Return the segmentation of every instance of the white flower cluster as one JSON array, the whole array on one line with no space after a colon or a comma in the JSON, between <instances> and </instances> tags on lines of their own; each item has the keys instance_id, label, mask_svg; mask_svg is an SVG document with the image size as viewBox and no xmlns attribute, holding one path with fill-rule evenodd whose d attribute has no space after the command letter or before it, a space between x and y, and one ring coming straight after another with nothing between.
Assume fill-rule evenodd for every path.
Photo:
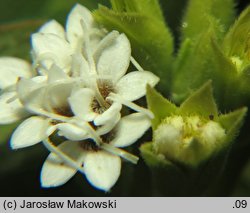
<instances>
[{"instance_id":1,"label":"white flower cluster","mask_svg":"<svg viewBox=\"0 0 250 213\"><path fill-rule=\"evenodd\" d=\"M160 79L150 72L143 70L140 66L131 56L130 42L125 35L115 31L108 33L96 24L89 10L80 5L76 5L69 14L65 30L59 23L53 20L42 26L38 32L32 35L32 47L33 65L20 59L9 57L0 57L0 124L8 124L26 118L18 127L13 134L10 142L13 149L21 148L33 145L42 141L51 153L46 160L42 168L41 177L41 183L43 187L54 187L64 184L78 171L83 173L91 184L101 190L108 191L115 183L120 175L121 163L121 157L134 163L138 161L137 157L121 149L134 143L150 126L152 115L150 111L137 105L132 102L145 95L146 84L154 86ZM51 136L55 134L67 140L56 146L51 140ZM130 114L122 113L123 105L135 111ZM126 74L130 61L137 70Z\"/></svg>"}]
</instances>

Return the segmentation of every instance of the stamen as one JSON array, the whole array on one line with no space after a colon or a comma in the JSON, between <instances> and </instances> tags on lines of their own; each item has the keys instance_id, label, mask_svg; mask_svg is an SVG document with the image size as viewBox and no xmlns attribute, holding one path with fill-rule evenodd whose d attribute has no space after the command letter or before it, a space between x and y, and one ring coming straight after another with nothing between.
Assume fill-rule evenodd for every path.
<instances>
[{"instance_id":1,"label":"stamen","mask_svg":"<svg viewBox=\"0 0 250 213\"><path fill-rule=\"evenodd\" d=\"M57 115L53 113L48 112L40 108L37 108L33 106L29 105L27 106L26 106L28 111L37 115L44 116L58 121L63 122L70 122L71 120L71 118L59 115Z\"/></svg>"},{"instance_id":2,"label":"stamen","mask_svg":"<svg viewBox=\"0 0 250 213\"><path fill-rule=\"evenodd\" d=\"M155 118L154 117L153 113L149 110L139 106L130 101L124 99L120 96L114 93L110 93L109 97L106 98L109 99L112 101L120 103L138 112L141 112L145 114L151 119Z\"/></svg>"},{"instance_id":3,"label":"stamen","mask_svg":"<svg viewBox=\"0 0 250 213\"><path fill-rule=\"evenodd\" d=\"M90 68L90 72L95 76L97 76L97 72L96 67L93 56L91 50L89 38L88 31L86 24L82 18L80 21L82 28L83 32L86 34L85 38L85 42L84 43L86 47L85 48L87 56L87 60L89 64ZM104 99L100 93L100 92L98 88L97 81L97 77L90 83L90 84L95 92L96 93L96 97L98 101L102 106L107 107L107 104Z\"/></svg>"},{"instance_id":4,"label":"stamen","mask_svg":"<svg viewBox=\"0 0 250 213\"><path fill-rule=\"evenodd\" d=\"M49 138L47 139L46 139L42 141L44 145L50 152L54 153L59 157L71 167L79 171L80 172L84 173L85 172L82 166L75 162L77 161L74 160L70 157L64 153L56 146L51 142Z\"/></svg>"},{"instance_id":5,"label":"stamen","mask_svg":"<svg viewBox=\"0 0 250 213\"><path fill-rule=\"evenodd\" d=\"M89 123L84 123L87 125L85 126L87 131L88 131L91 136L92 140L93 139L97 146L99 146L103 143L102 140L97 133Z\"/></svg>"},{"instance_id":6,"label":"stamen","mask_svg":"<svg viewBox=\"0 0 250 213\"><path fill-rule=\"evenodd\" d=\"M3 94L8 92L12 92L16 91L16 84L12 85L11 85L3 89L0 89L0 95L4 95Z\"/></svg>"},{"instance_id":7,"label":"stamen","mask_svg":"<svg viewBox=\"0 0 250 213\"><path fill-rule=\"evenodd\" d=\"M139 159L138 157L131 154L125 151L103 142L101 138L91 126L92 125L88 124L88 129L92 139L93 139L97 146L98 146L104 150L110 153L121 157L127 160L128 161L133 162L131 163L136 164Z\"/></svg>"},{"instance_id":8,"label":"stamen","mask_svg":"<svg viewBox=\"0 0 250 213\"><path fill-rule=\"evenodd\" d=\"M135 66L138 71L144 71L144 70L135 59L134 59L131 55L130 60L134 66Z\"/></svg>"},{"instance_id":9,"label":"stamen","mask_svg":"<svg viewBox=\"0 0 250 213\"><path fill-rule=\"evenodd\" d=\"M137 163L139 159L138 157L121 149L117 148L112 145L106 143L102 143L100 147L104 150L112 154L119 156L128 161L134 164L138 164Z\"/></svg>"},{"instance_id":10,"label":"stamen","mask_svg":"<svg viewBox=\"0 0 250 213\"><path fill-rule=\"evenodd\" d=\"M17 98L18 100L18 96L16 95L12 96L14 97L9 98L6 102L8 104L16 100Z\"/></svg>"}]
</instances>

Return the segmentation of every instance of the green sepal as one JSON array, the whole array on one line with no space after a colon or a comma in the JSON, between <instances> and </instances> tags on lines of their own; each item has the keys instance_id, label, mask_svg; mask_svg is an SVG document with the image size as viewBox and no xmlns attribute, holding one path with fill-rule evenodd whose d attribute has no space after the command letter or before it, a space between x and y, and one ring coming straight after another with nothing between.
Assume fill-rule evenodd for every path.
<instances>
[{"instance_id":1,"label":"green sepal","mask_svg":"<svg viewBox=\"0 0 250 213\"><path fill-rule=\"evenodd\" d=\"M213 82L209 81L208 82L204 84L201 88L196 91L187 99L182 103L179 109L180 114L183 115L198 115L206 118L209 119L209 116L217 117L218 113L216 104L213 97L212 87L212 83Z\"/></svg>"},{"instance_id":2,"label":"green sepal","mask_svg":"<svg viewBox=\"0 0 250 213\"><path fill-rule=\"evenodd\" d=\"M164 156L158 155L155 154L153 150L153 144L152 142L148 142L141 145L140 150L143 158L150 167L160 167L164 168L175 167L175 165L170 161L164 158Z\"/></svg>"},{"instance_id":3,"label":"green sepal","mask_svg":"<svg viewBox=\"0 0 250 213\"><path fill-rule=\"evenodd\" d=\"M151 86L147 85L147 91L146 95L148 107L154 114L154 118L152 121L152 127L154 131L156 128L162 121L165 117L170 116L170 115L175 113L177 109L177 107L167 99L165 98L153 88Z\"/></svg>"},{"instance_id":4,"label":"green sepal","mask_svg":"<svg viewBox=\"0 0 250 213\"><path fill-rule=\"evenodd\" d=\"M153 143L151 142L147 142L149 143L145 143L140 147L140 151L143 159L149 167L152 175L152 196L178 196L185 195L186 192L187 180L185 172L180 168L163 157L164 156L156 155L153 151Z\"/></svg>"},{"instance_id":5,"label":"green sepal","mask_svg":"<svg viewBox=\"0 0 250 213\"><path fill-rule=\"evenodd\" d=\"M221 124L221 125L226 131L227 138L225 142L225 144L227 144L233 141L235 141L234 140L238 134L248 110L247 107L243 107L243 108L236 110L227 114L220 115L217 119L216 121Z\"/></svg>"},{"instance_id":6,"label":"green sepal","mask_svg":"<svg viewBox=\"0 0 250 213\"><path fill-rule=\"evenodd\" d=\"M132 48L132 55L141 65L144 69L152 72L159 76L161 80L158 86L160 90L166 94L168 93L170 85L172 61L173 61L172 52L173 54L173 38L170 32L165 23L161 19L157 18L157 16L153 18L152 16L140 11L133 12L125 11L122 12L109 9L103 6L99 6L99 9L94 12L94 16L97 21L109 30L117 30L126 34L130 41Z\"/></svg>"},{"instance_id":7,"label":"green sepal","mask_svg":"<svg viewBox=\"0 0 250 213\"><path fill-rule=\"evenodd\" d=\"M223 51L219 46L215 40L213 39L211 43L212 51L214 56L213 59L213 63L215 68L214 75L214 80L219 82L223 84L224 89L225 91L225 85L222 83L232 83L233 79L237 78L237 68L229 58L229 57L226 56Z\"/></svg>"},{"instance_id":8,"label":"green sepal","mask_svg":"<svg viewBox=\"0 0 250 213\"><path fill-rule=\"evenodd\" d=\"M212 17L209 17L209 24L208 28L194 39L187 38L183 42L177 56L177 60L175 60L173 68L173 73L171 95L171 99L172 99L179 104L185 100L192 92L198 88L208 80L212 79L213 73L214 67L213 69L212 58L214 57L211 45L212 38L218 38L216 35L216 29L220 27L217 20Z\"/></svg>"},{"instance_id":9,"label":"green sepal","mask_svg":"<svg viewBox=\"0 0 250 213\"><path fill-rule=\"evenodd\" d=\"M226 159L226 155L225 151L217 153L207 161L194 167L184 167L180 164L174 163L164 158L163 156L155 154L153 148L153 142L148 142L141 145L140 150L143 159L149 167L152 175L152 196L206 196L206 192L217 179L220 175Z\"/></svg>"}]
</instances>

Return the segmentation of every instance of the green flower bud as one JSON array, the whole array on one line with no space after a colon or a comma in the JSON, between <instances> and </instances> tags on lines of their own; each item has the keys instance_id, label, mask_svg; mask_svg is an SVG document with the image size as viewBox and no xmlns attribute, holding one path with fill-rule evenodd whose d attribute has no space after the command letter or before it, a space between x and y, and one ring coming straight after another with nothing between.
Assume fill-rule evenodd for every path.
<instances>
[{"instance_id":1,"label":"green flower bud","mask_svg":"<svg viewBox=\"0 0 250 213\"><path fill-rule=\"evenodd\" d=\"M227 148L233 140L237 131L246 112L246 108L228 114L224 115L219 115L212 93L211 80L203 86L188 98L178 107L168 101L161 96L154 90L148 87L147 99L149 107L155 115L155 119L152 121L153 125L153 134L152 151L157 156L161 156L161 158L175 163L176 162L187 166L196 167L212 156ZM225 117L227 121L225 123Z\"/></svg>"},{"instance_id":2,"label":"green flower bud","mask_svg":"<svg viewBox=\"0 0 250 213\"><path fill-rule=\"evenodd\" d=\"M200 117L196 116L170 116L165 119L157 128L154 132L154 138L153 147L156 153L164 156L164 158L169 159L173 161L178 161L184 164L191 165L195 165L200 162L208 158L215 151L220 149L223 142L226 138L226 133L224 128L218 123L214 121L201 119Z\"/></svg>"},{"instance_id":3,"label":"green flower bud","mask_svg":"<svg viewBox=\"0 0 250 213\"><path fill-rule=\"evenodd\" d=\"M147 100L149 109L153 112L155 117L152 121L153 134L153 138L152 142L145 143L140 147L141 155L152 172L153 183L157 191L157 195L174 196L197 196L203 194L217 178L222 171L225 166L226 160L232 144L240 128L248 108L242 108L226 114L219 114L212 92L212 88L211 81L209 81L191 95L179 106L173 104L162 96L154 89L150 87L147 88Z\"/></svg>"}]
</instances>

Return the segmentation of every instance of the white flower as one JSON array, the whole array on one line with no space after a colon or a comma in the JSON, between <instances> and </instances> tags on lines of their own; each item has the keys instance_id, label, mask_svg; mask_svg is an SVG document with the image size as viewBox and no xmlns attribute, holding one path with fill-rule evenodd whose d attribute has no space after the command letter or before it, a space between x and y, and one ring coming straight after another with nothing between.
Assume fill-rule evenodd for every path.
<instances>
[{"instance_id":1,"label":"white flower","mask_svg":"<svg viewBox=\"0 0 250 213\"><path fill-rule=\"evenodd\" d=\"M38 69L40 73L44 74L48 72L52 65L55 64L66 73L74 76L80 74L80 67L76 67L79 69L72 69L72 63L76 62L79 64L75 66L87 66L87 63L83 57L79 56L84 49L83 46L83 41L87 39L89 42L90 48L94 50L97 46L103 36L105 31L101 28L98 28L89 10L82 6L78 4L72 9L69 15L67 20L66 27L66 32L64 29L56 20L52 20L45 24L41 27L38 33L34 33L31 38L32 42L32 50L34 61L35 66L39 65ZM81 22L84 22L84 31Z\"/></svg>"},{"instance_id":2,"label":"white flower","mask_svg":"<svg viewBox=\"0 0 250 213\"><path fill-rule=\"evenodd\" d=\"M14 149L21 148L36 144L40 142L50 136L58 128L60 131L60 127L67 124L73 126L71 129L74 131L78 130L77 134L79 138L84 139L87 137L87 133L83 129L73 125L71 121L73 117L73 114L68 103L68 97L70 97L71 93L74 88L74 84L70 81L66 83L64 80L68 78L65 73L61 71L55 67L51 67L48 77L44 76L40 76L32 79L22 79L18 82L17 87L17 96L27 111L34 116L28 118L20 124L13 134L11 138L11 147ZM67 137L67 132L63 134L59 131L63 136ZM64 83L59 82L63 79L63 82ZM41 79L38 82L37 79Z\"/></svg>"},{"instance_id":3,"label":"white flower","mask_svg":"<svg viewBox=\"0 0 250 213\"><path fill-rule=\"evenodd\" d=\"M69 14L65 30L59 23L53 20L42 26L38 32L32 35L32 46L33 68L24 61L15 61L14 65L9 65L6 58L2 66L0 60L0 73L4 69L11 69L14 74L10 75L10 80L0 79L0 86L7 91L1 97L0 102L4 107L0 111L0 115L5 119L5 123L12 122L20 118L17 112L20 108L31 116L20 124L11 137L11 147L15 149L34 145L42 141L51 153L44 164L41 175L41 182L44 187L58 186L64 184L78 171L85 174L91 184L101 190L108 191L115 183L120 175L121 163L121 157L133 163L137 162L138 158L131 154L119 148L128 146L137 141L150 126L150 120L154 115L148 110L132 102L146 95L146 84L154 86L160 79L150 72L144 71L131 55L131 49L129 40L125 35L115 31L108 33L104 29L97 26L90 12L78 3ZM49 140L53 133L68 140L56 146ZM130 114L122 115L121 110L124 105L136 112ZM137 71L127 72L131 61ZM38 75L31 75L31 70L37 71ZM8 104L10 92L13 101ZM4 111L9 118L4 118Z\"/></svg>"},{"instance_id":4,"label":"white flower","mask_svg":"<svg viewBox=\"0 0 250 213\"><path fill-rule=\"evenodd\" d=\"M115 184L120 174L121 166L121 158L109 152L113 149L116 154L129 159L134 158L128 153L123 152L120 150L116 150L115 147L124 147L131 144L141 136L141 132L136 131L137 126L144 126L140 128L147 129L150 125L150 121L144 117L142 117L140 120L136 118L143 116L140 113L135 113L124 117L110 135L106 136L106 140L111 140L109 144L104 143L101 147L97 146L92 142L88 141L77 142L67 141L58 146L59 150L54 150L48 157L43 166L41 174L41 183L43 187L54 187L59 186L67 182L78 171L84 173L91 184L97 188L102 190L107 191ZM55 148L48 142L46 146L51 149ZM127 131L131 133L129 135Z\"/></svg>"},{"instance_id":5,"label":"white flower","mask_svg":"<svg viewBox=\"0 0 250 213\"><path fill-rule=\"evenodd\" d=\"M93 121L96 126L104 125L105 124L110 126L106 128L106 132L110 131L119 120L120 116L120 112L122 104L127 106L136 111L142 112L150 116L152 114L147 110L131 102L138 99L145 95L146 91L146 84L154 86L160 79L150 72L144 71L137 71L131 72L125 75L126 72L130 63L131 55L131 49L130 44L126 36L115 31L113 31L105 37L100 43L95 53L88 56L89 62L89 66L85 66L85 77L89 80L85 82L88 88L83 88L71 97L70 101L74 114L80 114L85 117L86 120ZM84 105L86 107L76 107Z\"/></svg>"},{"instance_id":6,"label":"white flower","mask_svg":"<svg viewBox=\"0 0 250 213\"><path fill-rule=\"evenodd\" d=\"M0 124L7 124L15 122L23 118L26 114L24 110L22 105L18 99L16 99L16 90L15 85L19 78L24 77L28 78L32 77L32 75L31 66L25 61L17 58L11 57L1 57L0 60L0 88L1 92L0 99Z\"/></svg>"}]
</instances>

